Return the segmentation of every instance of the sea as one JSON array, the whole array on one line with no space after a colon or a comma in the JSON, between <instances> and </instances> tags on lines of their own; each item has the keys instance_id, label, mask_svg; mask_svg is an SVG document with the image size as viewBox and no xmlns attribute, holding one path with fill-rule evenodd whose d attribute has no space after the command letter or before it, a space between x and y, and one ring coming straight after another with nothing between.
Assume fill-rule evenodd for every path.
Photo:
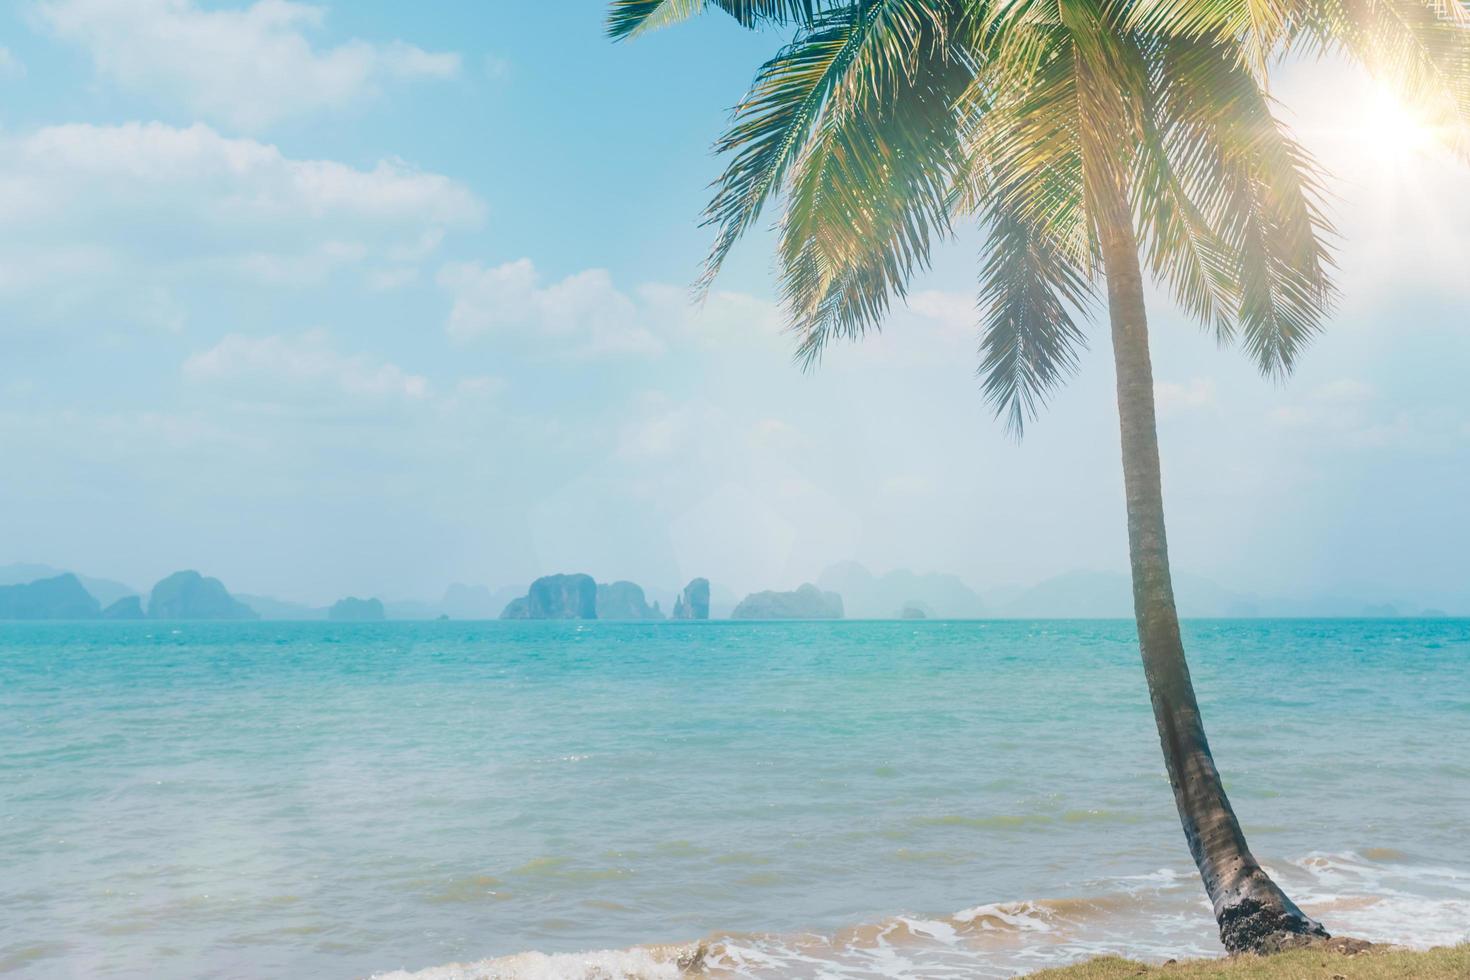
<instances>
[{"instance_id":1,"label":"sea","mask_svg":"<svg viewBox=\"0 0 1470 980\"><path fill-rule=\"evenodd\" d=\"M718 978L978 978L1011 976L1108 952L1150 960L1220 954L1214 923L1185 846L1162 765L1132 624L1124 621L839 622L21 623L0 624L0 975L42 978L385 978L427 980L674 978L691 962ZM1288 892L1333 932L1423 948L1470 938L1470 620L1187 621L1184 635L1215 755L1254 851Z\"/></svg>"}]
</instances>

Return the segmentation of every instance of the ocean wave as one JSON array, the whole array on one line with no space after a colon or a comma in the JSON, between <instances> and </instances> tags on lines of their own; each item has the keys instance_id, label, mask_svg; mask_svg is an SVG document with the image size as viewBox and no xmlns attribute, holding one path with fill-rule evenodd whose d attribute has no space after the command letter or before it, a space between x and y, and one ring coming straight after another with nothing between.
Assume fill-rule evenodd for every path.
<instances>
[{"instance_id":1,"label":"ocean wave","mask_svg":"<svg viewBox=\"0 0 1470 980\"><path fill-rule=\"evenodd\" d=\"M1208 904L1192 870L1164 868L1087 884L1096 893L1074 897L982 904L945 916L901 915L827 932L787 933L713 933L693 945L637 947L576 954L525 953L468 964L453 964L417 972L378 974L376 980L663 980L695 974L715 980L787 980L794 977L833 980L944 980L951 978L1002 978L1100 955L1122 955L1155 962L1174 957L1209 956L1220 953ZM1280 864L1276 870L1303 907L1335 932L1420 948L1470 940L1470 871L1413 862L1397 851L1385 848L1341 853L1314 853Z\"/></svg>"},{"instance_id":2,"label":"ocean wave","mask_svg":"<svg viewBox=\"0 0 1470 980\"><path fill-rule=\"evenodd\" d=\"M414 972L401 971L374 974L374 980L517 980L659 980L674 980L700 971L700 947L639 947L623 950L608 950L569 954L548 954L530 952L473 963L454 963Z\"/></svg>"}]
</instances>

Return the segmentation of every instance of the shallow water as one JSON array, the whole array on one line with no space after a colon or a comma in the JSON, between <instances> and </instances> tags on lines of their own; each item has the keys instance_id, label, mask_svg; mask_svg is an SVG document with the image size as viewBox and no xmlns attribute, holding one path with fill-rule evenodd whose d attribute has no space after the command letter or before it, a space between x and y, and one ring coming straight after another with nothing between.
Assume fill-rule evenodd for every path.
<instances>
[{"instance_id":1,"label":"shallow water","mask_svg":"<svg viewBox=\"0 0 1470 980\"><path fill-rule=\"evenodd\" d=\"M1213 925L1183 844L1158 752L1131 624L1122 622L849 623L60 624L0 624L0 971L39 977L348 977L540 952L427 976L484 976L669 975L668 953L629 946L706 940L713 975L762 977L1000 976L1105 950L1157 957L1214 951ZM1330 929L1424 946L1470 935L1470 621L1190 622L1185 635L1216 753L1256 853Z\"/></svg>"}]
</instances>

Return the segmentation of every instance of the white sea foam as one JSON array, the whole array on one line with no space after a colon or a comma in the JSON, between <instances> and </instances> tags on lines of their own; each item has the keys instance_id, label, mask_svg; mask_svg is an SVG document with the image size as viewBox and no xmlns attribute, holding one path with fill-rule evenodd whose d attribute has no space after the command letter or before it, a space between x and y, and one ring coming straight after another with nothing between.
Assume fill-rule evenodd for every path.
<instances>
[{"instance_id":1,"label":"white sea foam","mask_svg":"<svg viewBox=\"0 0 1470 980\"><path fill-rule=\"evenodd\" d=\"M1056 928L1056 913L1044 904L1027 901L1012 903L997 903L978 906L956 913L955 919L983 930L1007 929L1024 932L1053 932Z\"/></svg>"},{"instance_id":2,"label":"white sea foam","mask_svg":"<svg viewBox=\"0 0 1470 980\"><path fill-rule=\"evenodd\" d=\"M1220 953L1207 903L1191 871L1165 868L1091 885L1098 893L1078 898L982 904L945 917L903 915L826 934L713 934L703 939L702 977L758 980L946 980L962 978L999 978L1112 953L1155 962L1173 957L1201 957ZM1419 948L1470 940L1470 875L1457 869L1398 860L1376 861L1357 853L1315 854L1280 864L1301 904L1336 932ZM381 980L657 980L685 975L678 964L695 947L648 947L570 955L524 954L472 964L458 964L415 973L383 974Z\"/></svg>"},{"instance_id":3,"label":"white sea foam","mask_svg":"<svg viewBox=\"0 0 1470 980\"><path fill-rule=\"evenodd\" d=\"M507 980L642 980L673 980L685 974L677 962L679 958L648 949L635 948L623 950L606 950L581 953L548 955L536 951L471 963L455 963L414 972L398 971L373 975L375 980Z\"/></svg>"},{"instance_id":4,"label":"white sea foam","mask_svg":"<svg viewBox=\"0 0 1470 980\"><path fill-rule=\"evenodd\" d=\"M1375 861L1357 852L1338 854L1316 852L1291 864L1306 873L1310 885L1298 895L1299 902L1339 932L1419 948L1470 941L1470 873L1444 866L1420 864L1404 860Z\"/></svg>"}]
</instances>

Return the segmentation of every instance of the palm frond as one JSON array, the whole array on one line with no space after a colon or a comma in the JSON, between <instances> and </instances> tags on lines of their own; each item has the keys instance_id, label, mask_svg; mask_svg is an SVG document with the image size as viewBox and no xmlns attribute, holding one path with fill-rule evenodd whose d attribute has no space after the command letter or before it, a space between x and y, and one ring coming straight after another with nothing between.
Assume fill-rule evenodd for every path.
<instances>
[{"instance_id":1,"label":"palm frond","mask_svg":"<svg viewBox=\"0 0 1470 980\"><path fill-rule=\"evenodd\" d=\"M1200 208L1193 195L1203 185L1220 179L1218 153L1212 154L1205 142L1213 135L1172 116L1168 88L1174 81L1167 55L1174 50L1197 42L1170 39L1151 43L1139 53L1149 61L1148 80L1144 93L1143 136L1135 159L1131 185L1143 258L1155 279L1169 288L1178 304L1192 316L1211 327L1222 344L1233 335L1238 301L1233 255ZM1213 87L1214 81L1206 80L1205 88Z\"/></svg>"},{"instance_id":2,"label":"palm frond","mask_svg":"<svg viewBox=\"0 0 1470 980\"><path fill-rule=\"evenodd\" d=\"M609 10L606 28L608 35L614 39L630 38L692 18L711 8L721 9L749 29L765 24L810 24L822 7L833 5L819 0L613 0Z\"/></svg>"},{"instance_id":3,"label":"palm frond","mask_svg":"<svg viewBox=\"0 0 1470 980\"><path fill-rule=\"evenodd\" d=\"M1184 194L1211 233L1211 246L1229 266L1236 303L1234 336L1266 375L1288 374L1301 349L1318 330L1331 310L1334 290L1329 277L1333 261L1327 242L1334 233L1321 207L1323 192L1318 167L1274 115L1272 102L1228 45L1177 40L1167 45L1161 58L1157 108L1170 165Z\"/></svg>"},{"instance_id":4,"label":"palm frond","mask_svg":"<svg viewBox=\"0 0 1470 980\"><path fill-rule=\"evenodd\" d=\"M745 99L736 107L731 127L716 143L716 152L734 155L715 184L716 193L706 209L704 224L717 226L716 239L709 254L701 286L708 288L737 239L757 221L766 203L778 191L789 168L799 156L829 97L844 81L869 38L880 7L861 16L847 14L829 16L788 45L762 66Z\"/></svg>"},{"instance_id":5,"label":"palm frond","mask_svg":"<svg viewBox=\"0 0 1470 980\"><path fill-rule=\"evenodd\" d=\"M879 325L893 299L904 297L912 272L927 265L933 240L950 232L948 193L958 158L955 104L973 72L963 53L949 48L956 25L939 14L951 5L907 1L882 4L870 29L870 41L806 146L791 177L780 242L783 298L794 329L802 339L797 358L812 365L833 338L854 338Z\"/></svg>"},{"instance_id":6,"label":"palm frond","mask_svg":"<svg viewBox=\"0 0 1470 980\"><path fill-rule=\"evenodd\" d=\"M1094 294L1088 273L1062 245L1003 207L988 214L988 238L981 270L980 305L983 328L980 371L983 392L1010 432L1019 439L1027 422L1035 418L1048 399L1077 369L1079 353L1087 344L1074 315L1088 310Z\"/></svg>"},{"instance_id":7,"label":"palm frond","mask_svg":"<svg viewBox=\"0 0 1470 980\"><path fill-rule=\"evenodd\" d=\"M1009 62L1007 72L985 82L988 94L983 102L972 102L964 131L967 162L958 200L969 210L980 212L996 207L1030 226L1045 229L1051 240L1064 243L1069 252L1080 259L1095 252L1083 186L1082 141L1083 112L1077 79L1078 55L1065 28L1054 24L1033 27L1025 44L1026 56ZM967 98L977 99L974 87Z\"/></svg>"}]
</instances>

